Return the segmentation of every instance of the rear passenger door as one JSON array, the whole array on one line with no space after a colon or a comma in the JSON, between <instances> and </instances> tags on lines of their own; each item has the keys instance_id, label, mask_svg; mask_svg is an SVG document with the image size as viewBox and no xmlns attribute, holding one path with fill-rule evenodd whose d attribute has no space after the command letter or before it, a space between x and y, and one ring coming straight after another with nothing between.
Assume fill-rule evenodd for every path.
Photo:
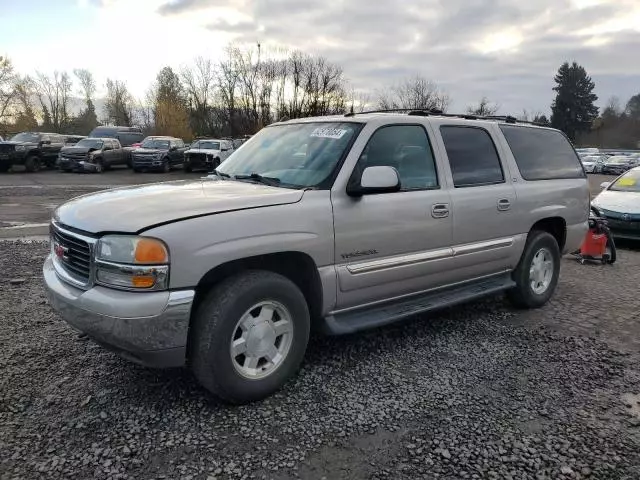
<instances>
[{"instance_id":1,"label":"rear passenger door","mask_svg":"<svg viewBox=\"0 0 640 480\"><path fill-rule=\"evenodd\" d=\"M516 236L519 232L514 220L517 199L506 162L502 161L498 152L497 143L490 124L485 128L478 126L444 124L439 126L439 135L443 152L448 161L450 179L453 186L451 193L451 200L453 215L453 266L459 273L459 280L464 280L500 272L508 269L515 250Z\"/></svg>"}]
</instances>

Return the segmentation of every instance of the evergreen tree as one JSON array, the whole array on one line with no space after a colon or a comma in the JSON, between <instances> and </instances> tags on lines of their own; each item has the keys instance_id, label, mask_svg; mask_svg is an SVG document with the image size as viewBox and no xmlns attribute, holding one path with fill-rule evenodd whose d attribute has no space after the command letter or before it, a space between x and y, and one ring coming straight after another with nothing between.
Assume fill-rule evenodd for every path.
<instances>
[{"instance_id":1,"label":"evergreen tree","mask_svg":"<svg viewBox=\"0 0 640 480\"><path fill-rule=\"evenodd\" d=\"M552 112L551 123L553 127L564 131L571 140L575 141L579 134L588 132L591 128L591 124L598 114L598 109L594 103L598 98L593 92L595 85L583 67L574 62L571 65L566 61L559 69L555 79L556 85L553 89L557 94L552 106Z\"/></svg>"}]
</instances>

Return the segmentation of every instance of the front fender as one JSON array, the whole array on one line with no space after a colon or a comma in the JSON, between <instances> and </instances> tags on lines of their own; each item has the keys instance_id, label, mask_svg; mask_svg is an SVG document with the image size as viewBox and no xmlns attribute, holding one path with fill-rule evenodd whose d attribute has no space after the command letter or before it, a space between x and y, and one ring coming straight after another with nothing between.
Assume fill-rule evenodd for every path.
<instances>
[{"instance_id":1,"label":"front fender","mask_svg":"<svg viewBox=\"0 0 640 480\"><path fill-rule=\"evenodd\" d=\"M329 191L311 191L305 193L300 202L291 204L249 209L222 213L189 219L161 226L145 231L145 235L161 238L169 247L171 260L170 275L170 288L175 289L196 286L205 274L215 267L239 259L274 253L289 252L301 252L311 257L319 269L333 266L334 250L333 221Z\"/></svg>"}]
</instances>

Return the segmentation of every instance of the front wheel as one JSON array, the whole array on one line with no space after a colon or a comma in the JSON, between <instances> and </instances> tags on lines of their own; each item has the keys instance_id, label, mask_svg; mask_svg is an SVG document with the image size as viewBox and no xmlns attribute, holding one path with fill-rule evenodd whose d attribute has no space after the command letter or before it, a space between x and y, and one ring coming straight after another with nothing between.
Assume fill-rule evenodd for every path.
<instances>
[{"instance_id":1,"label":"front wheel","mask_svg":"<svg viewBox=\"0 0 640 480\"><path fill-rule=\"evenodd\" d=\"M195 314L190 341L190 360L195 376L202 385L217 396L233 404L240 404L263 399L281 388L298 369L305 353L310 332L310 315L304 296L295 284L285 277L269 271L248 271L227 279L216 286L204 297Z\"/></svg>"},{"instance_id":2,"label":"front wheel","mask_svg":"<svg viewBox=\"0 0 640 480\"><path fill-rule=\"evenodd\" d=\"M39 171L41 167L41 163L40 159L36 156L34 155L30 155L25 161L25 168L27 172L35 172Z\"/></svg>"},{"instance_id":3,"label":"front wheel","mask_svg":"<svg viewBox=\"0 0 640 480\"><path fill-rule=\"evenodd\" d=\"M102 159L96 159L95 162L95 173L102 173L104 169L104 167Z\"/></svg>"},{"instance_id":4,"label":"front wheel","mask_svg":"<svg viewBox=\"0 0 640 480\"><path fill-rule=\"evenodd\" d=\"M513 279L516 283L515 287L508 291L508 298L516 307L529 309L541 307L547 303L555 291L558 281L560 269L560 252L558 244L555 238L546 231L530 231L520 262L513 273Z\"/></svg>"},{"instance_id":5,"label":"front wheel","mask_svg":"<svg viewBox=\"0 0 640 480\"><path fill-rule=\"evenodd\" d=\"M169 173L171 169L171 167L170 163L168 159L165 159L163 162L162 169L163 173Z\"/></svg>"}]
</instances>

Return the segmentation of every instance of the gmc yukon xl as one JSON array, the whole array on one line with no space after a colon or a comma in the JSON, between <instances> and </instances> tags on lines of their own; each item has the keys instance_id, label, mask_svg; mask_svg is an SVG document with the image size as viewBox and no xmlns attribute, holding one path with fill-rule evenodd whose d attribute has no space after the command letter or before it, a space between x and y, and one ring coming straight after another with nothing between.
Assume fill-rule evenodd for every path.
<instances>
[{"instance_id":1,"label":"gmc yukon xl","mask_svg":"<svg viewBox=\"0 0 640 480\"><path fill-rule=\"evenodd\" d=\"M589 190L586 176L571 144L560 131L517 123L511 116L501 120L445 115L433 111L404 114L361 114L285 121L264 128L205 178L114 189L70 200L55 211L51 225L51 252L43 267L51 305L75 328L136 363L159 367L189 366L203 386L230 403L242 403L264 398L281 387L300 367L311 332L343 334L388 324L422 313L503 291L518 308L537 308L551 298L558 281L562 254L578 249L587 229Z\"/></svg>"}]
</instances>

